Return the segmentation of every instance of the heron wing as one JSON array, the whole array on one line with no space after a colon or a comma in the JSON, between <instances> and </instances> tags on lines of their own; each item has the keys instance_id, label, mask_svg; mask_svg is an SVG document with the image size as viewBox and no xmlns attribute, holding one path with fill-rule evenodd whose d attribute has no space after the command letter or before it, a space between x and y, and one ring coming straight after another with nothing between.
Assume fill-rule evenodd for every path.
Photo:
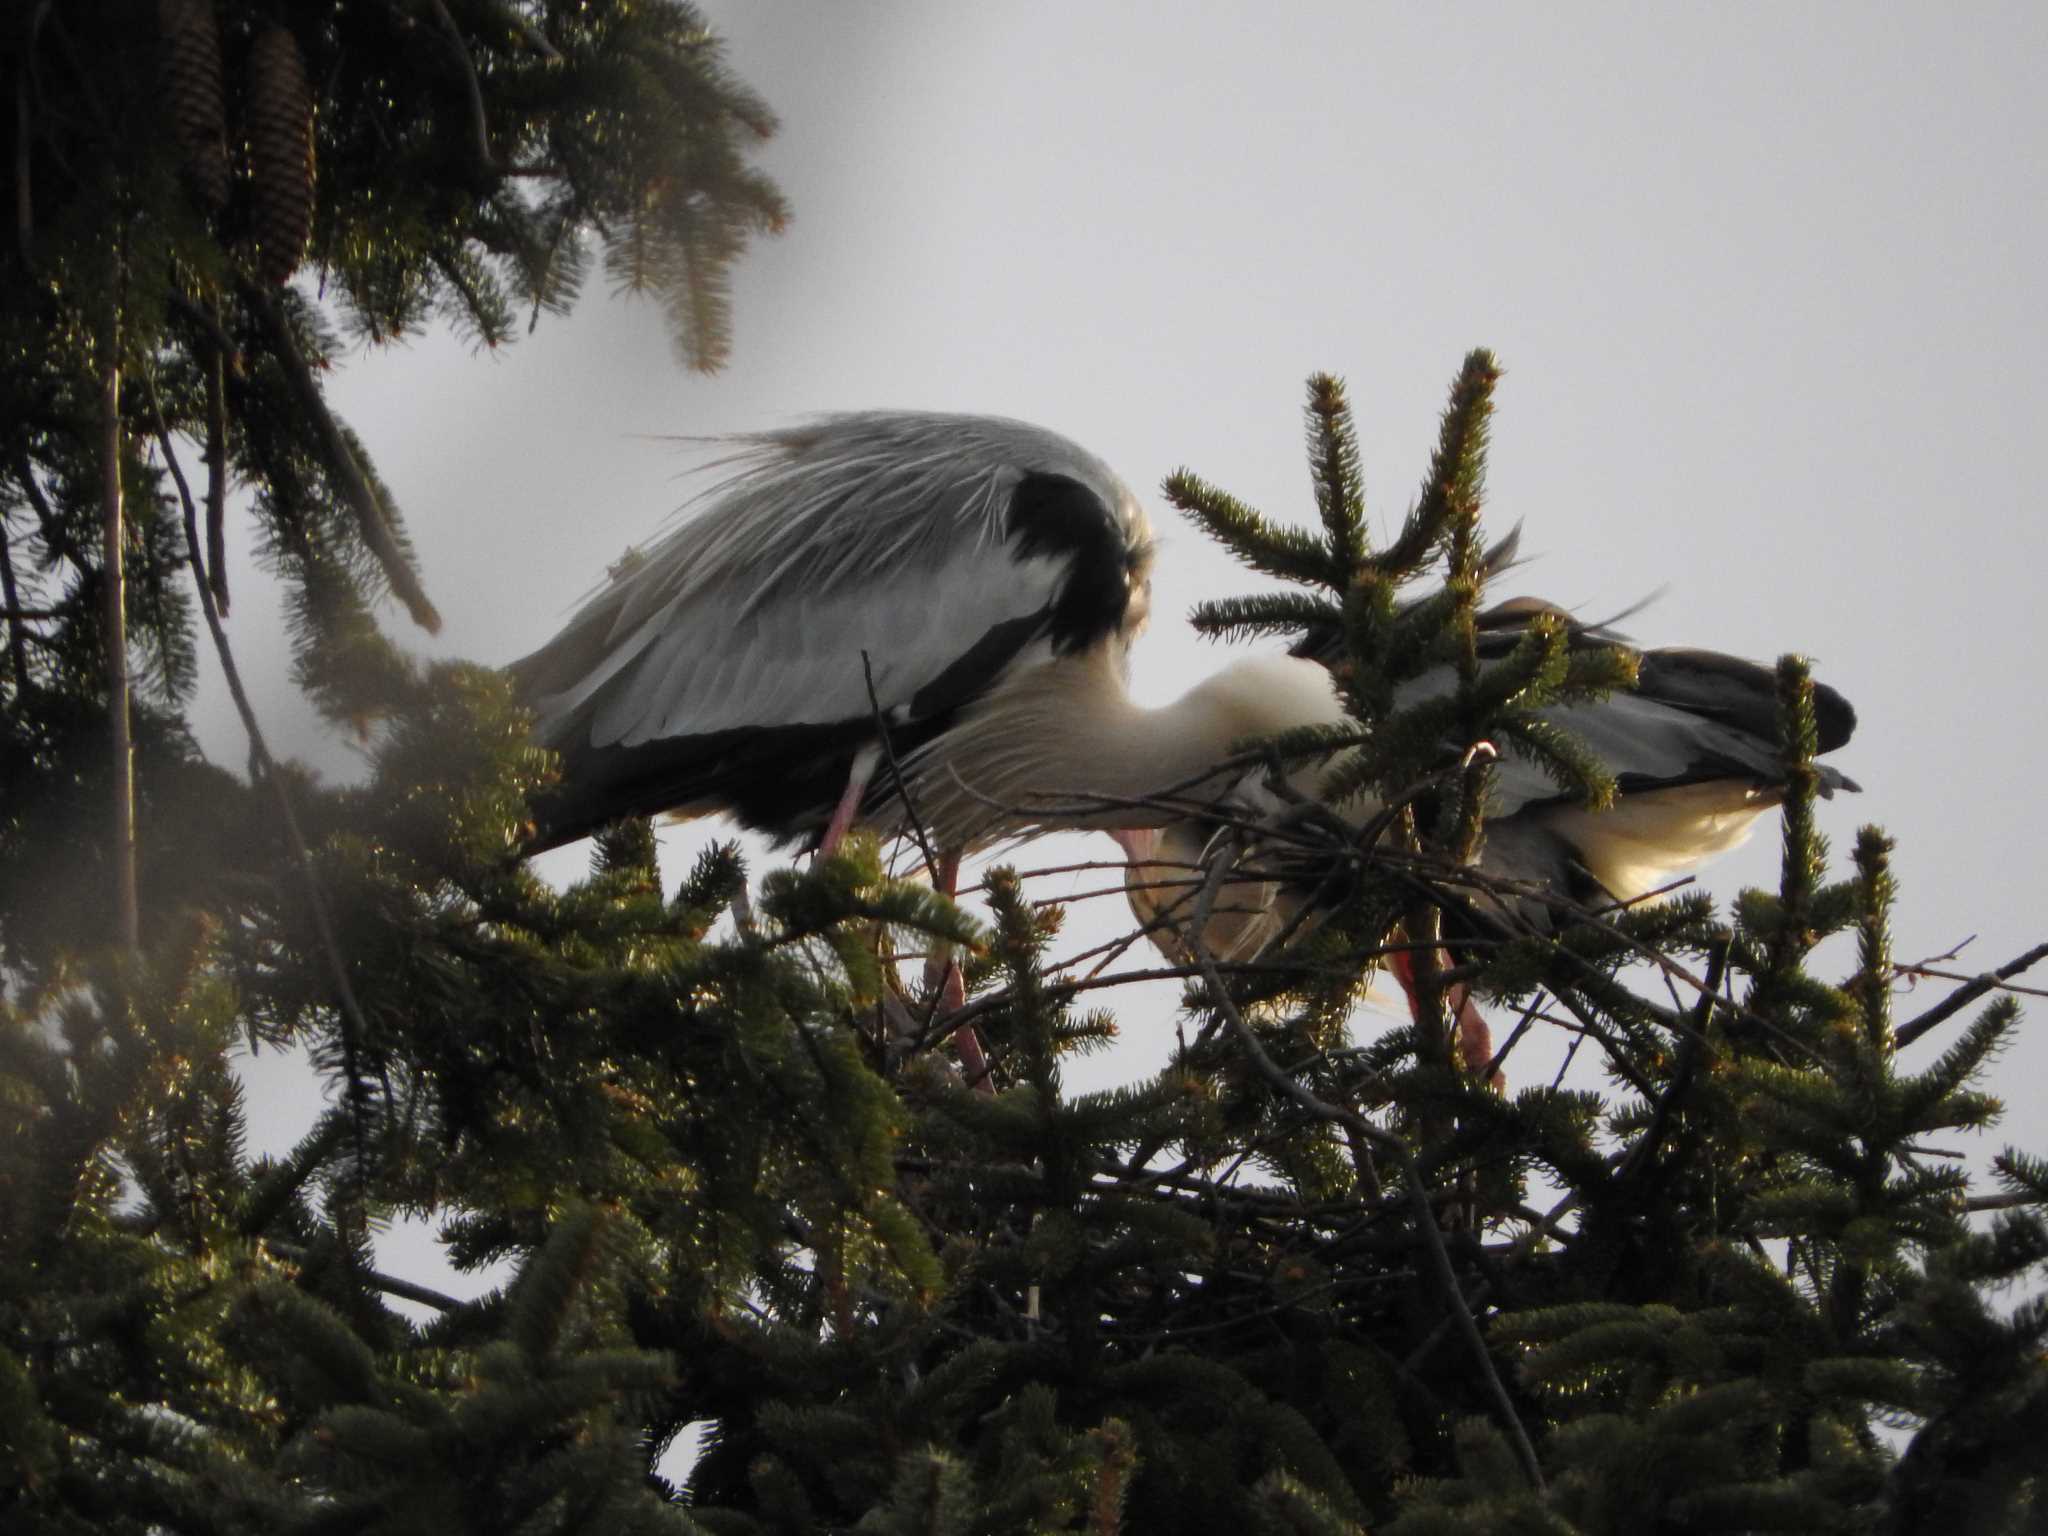
<instances>
[{"instance_id":1,"label":"heron wing","mask_svg":"<svg viewBox=\"0 0 2048 1536\"><path fill-rule=\"evenodd\" d=\"M1759 787L1780 785L1784 775L1777 735L1777 678L1772 667L1706 650L1672 648L1641 652L1638 687L1595 702L1560 706L1542 714L1572 732L1601 759L1626 795L1725 780ZM1854 729L1855 713L1844 697L1827 685L1815 685L1820 750L1826 753L1846 743ZM1823 766L1824 789L1855 786L1837 771ZM1531 785L1523 801L1547 798ZM1538 773L1553 798L1557 787Z\"/></svg>"},{"instance_id":2,"label":"heron wing","mask_svg":"<svg viewBox=\"0 0 2048 1536\"><path fill-rule=\"evenodd\" d=\"M1634 900L1745 841L1758 817L1781 801L1785 775L1777 739L1777 684L1774 669L1728 655L1693 648L1643 652L1637 690L1542 712L1577 736L1613 774L1623 794L1613 809L1590 814L1560 790L1537 765L1515 757L1503 762L1494 784L1500 801L1488 828L1486 865L1501 875L1546 883L1558 892L1596 900ZM1835 689L1815 686L1821 751L1845 744L1854 728L1854 711ZM1821 766L1821 792L1857 786L1835 768Z\"/></svg>"},{"instance_id":3,"label":"heron wing","mask_svg":"<svg viewBox=\"0 0 2048 1536\"><path fill-rule=\"evenodd\" d=\"M538 738L564 752L572 781L580 754L627 753L635 762L635 811L666 795L675 803L732 801L734 793L690 766L765 732L805 731L806 748L850 757L880 711L894 725L914 729L948 717L1019 662L1117 638L1127 641L1142 619L1150 533L1134 497L1100 461L1053 432L998 418L874 412L840 416L743 439L703 509L661 540L586 604L555 640L511 668L538 721ZM748 772L761 772L761 755L747 753Z\"/></svg>"},{"instance_id":4,"label":"heron wing","mask_svg":"<svg viewBox=\"0 0 2048 1536\"><path fill-rule=\"evenodd\" d=\"M1623 795L1610 811L1588 812L1535 761L1510 751L1494 770L1484 866L1496 875L1548 885L1559 894L1631 900L1744 841L1757 817L1781 799L1784 775L1777 735L1777 679L1772 667L1701 649L1670 648L1641 652L1637 687L1597 700L1544 708L1539 717L1572 733L1611 773ZM1538 614L1571 617L1540 599L1519 599L1482 615L1481 651L1503 655ZM1820 750L1829 751L1847 742L1855 726L1854 710L1834 688L1816 684L1815 704ZM1456 676L1448 665L1433 668L1398 691L1404 705L1449 692ZM1614 644L1609 632L1572 623L1568 636L1573 646ZM1821 792L1857 786L1837 769L1821 765Z\"/></svg>"}]
</instances>

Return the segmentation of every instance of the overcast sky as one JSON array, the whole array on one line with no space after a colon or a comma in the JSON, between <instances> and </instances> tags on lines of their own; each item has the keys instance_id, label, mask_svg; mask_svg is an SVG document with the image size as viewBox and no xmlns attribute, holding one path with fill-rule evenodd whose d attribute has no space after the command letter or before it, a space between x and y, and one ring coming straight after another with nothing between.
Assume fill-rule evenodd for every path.
<instances>
[{"instance_id":1,"label":"overcast sky","mask_svg":"<svg viewBox=\"0 0 2048 1536\"><path fill-rule=\"evenodd\" d=\"M2037 810L2043 526L2031 463L2048 408L2044 339L2048 13L2042 6L1562 6L706 4L732 67L776 108L784 128L758 158L790 197L795 222L738 267L733 363L710 379L678 370L655 308L594 292L579 312L490 357L443 337L351 361L329 386L403 504L446 633L421 651L501 663L542 643L626 545L646 539L690 493L687 454L657 437L769 427L810 411L885 406L1009 413L1064 431L1104 457L1146 500L1163 535L1154 624L1134 667L1140 696L1162 702L1224 659L1184 627L1194 600L1257 586L1162 504L1158 481L1183 463L1276 516L1312 519L1301 442L1302 381L1316 369L1349 379L1378 526L1395 527L1418 487L1449 380L1469 347L1491 346L1504 363L1489 480L1492 526L1527 525L1515 584L1599 617L1665 589L1628 627L1642 644L1697 644L1763 659L1796 648L1857 705L1860 730L1836 761L1866 787L1822 812L1841 859L1866 820L1898 837L1897 957L1933 956L1974 935L1960 968L1995 966L2048 932ZM282 745L320 763L347 762L292 701L274 621L244 576L233 631ZM1998 1072L2012 1114L1992 1137L2048 1150L2043 1022L2028 1022ZM1127 1045L1084 1080L1148 1071L1170 1039L1171 995L1123 1008ZM1776 879L1774 822L1705 876L1719 894ZM244 757L215 689L208 739L223 762ZM702 833L684 828L667 843L672 878ZM273 1074L264 1102L294 1102ZM1904 1017L1944 988L1901 999Z\"/></svg>"}]
</instances>

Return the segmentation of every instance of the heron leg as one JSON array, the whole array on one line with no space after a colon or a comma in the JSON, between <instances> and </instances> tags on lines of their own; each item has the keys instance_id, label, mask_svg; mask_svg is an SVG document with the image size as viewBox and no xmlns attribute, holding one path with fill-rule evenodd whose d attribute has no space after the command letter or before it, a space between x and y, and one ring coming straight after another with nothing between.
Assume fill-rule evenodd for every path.
<instances>
[{"instance_id":1,"label":"heron leg","mask_svg":"<svg viewBox=\"0 0 2048 1536\"><path fill-rule=\"evenodd\" d=\"M879 748L872 745L862 748L854 757L847 782L818 846L820 857L828 857L836 853L850 828L862 803L869 780L879 759Z\"/></svg>"},{"instance_id":2,"label":"heron leg","mask_svg":"<svg viewBox=\"0 0 2048 1536\"><path fill-rule=\"evenodd\" d=\"M1452 983L1445 991L1445 998L1455 1022L1459 1059L1465 1070L1475 1075L1484 1070L1493 1057L1494 1050L1490 1025L1471 998L1470 990L1461 983ZM1407 998L1412 1017L1420 1024L1420 997L1415 983L1413 958L1404 951L1388 955L1388 968L1400 984ZM1497 1089L1505 1089L1505 1075L1496 1071L1489 1085ZM1446 951L1437 949L1439 965L1449 966L1451 959Z\"/></svg>"},{"instance_id":3,"label":"heron leg","mask_svg":"<svg viewBox=\"0 0 2048 1536\"><path fill-rule=\"evenodd\" d=\"M938 942L925 964L927 985L936 990L935 1015L941 1022L965 1006L964 980L950 943ZM994 1090L990 1064L977 1033L971 1024L962 1024L952 1035L967 1080L976 1091L993 1096ZM960 863L957 849L941 854L931 874L934 889L949 897L956 895Z\"/></svg>"}]
</instances>

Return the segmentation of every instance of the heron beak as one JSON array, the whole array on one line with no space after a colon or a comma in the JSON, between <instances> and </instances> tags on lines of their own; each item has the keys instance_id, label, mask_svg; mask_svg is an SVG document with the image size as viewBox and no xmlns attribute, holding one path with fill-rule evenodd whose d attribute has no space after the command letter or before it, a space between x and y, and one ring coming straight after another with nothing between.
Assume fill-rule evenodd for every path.
<instances>
[{"instance_id":1,"label":"heron beak","mask_svg":"<svg viewBox=\"0 0 2048 1536\"><path fill-rule=\"evenodd\" d=\"M1145 864L1155 861L1162 835L1161 828L1117 828L1107 831L1123 850L1127 861L1133 864Z\"/></svg>"}]
</instances>

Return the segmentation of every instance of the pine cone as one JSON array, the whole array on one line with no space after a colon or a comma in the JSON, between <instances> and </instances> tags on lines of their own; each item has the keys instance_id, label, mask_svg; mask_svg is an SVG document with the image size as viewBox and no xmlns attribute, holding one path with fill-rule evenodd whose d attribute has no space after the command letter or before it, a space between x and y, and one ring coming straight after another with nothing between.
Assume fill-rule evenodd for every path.
<instances>
[{"instance_id":1,"label":"pine cone","mask_svg":"<svg viewBox=\"0 0 2048 1536\"><path fill-rule=\"evenodd\" d=\"M221 50L212 0L159 0L159 20L162 45L162 74L174 134L183 157L182 169L204 208L217 212L227 200L229 175L224 122Z\"/></svg>"},{"instance_id":2,"label":"pine cone","mask_svg":"<svg viewBox=\"0 0 2048 1536\"><path fill-rule=\"evenodd\" d=\"M247 102L247 136L252 177L257 270L264 281L277 286L287 281L303 256L310 235L314 196L313 100L302 56L292 33L274 24L257 36L249 56L250 80Z\"/></svg>"}]
</instances>

